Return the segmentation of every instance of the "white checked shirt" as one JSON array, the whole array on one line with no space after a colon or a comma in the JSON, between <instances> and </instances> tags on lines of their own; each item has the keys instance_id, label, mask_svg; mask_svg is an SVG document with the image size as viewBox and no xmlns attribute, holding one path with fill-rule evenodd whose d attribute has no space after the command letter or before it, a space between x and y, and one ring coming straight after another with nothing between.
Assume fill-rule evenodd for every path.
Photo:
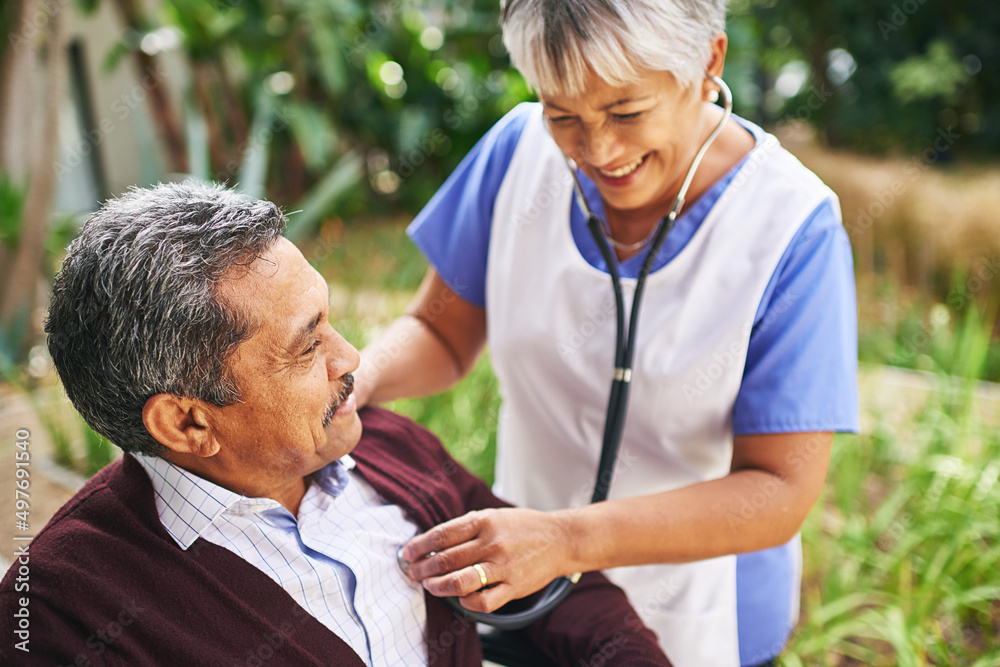
<instances>
[{"instance_id":1,"label":"white checked shirt","mask_svg":"<svg viewBox=\"0 0 1000 667\"><path fill-rule=\"evenodd\" d=\"M136 457L152 480L160 523L185 551L198 537L228 549L268 575L315 618L348 643L370 667L428 664L425 640L426 612L422 587L403 575L396 562L396 550L418 531L397 506L383 504L369 484L351 471L355 462L347 456L314 473L296 518L278 502L267 498L250 498L231 492L157 457Z\"/></svg>"}]
</instances>

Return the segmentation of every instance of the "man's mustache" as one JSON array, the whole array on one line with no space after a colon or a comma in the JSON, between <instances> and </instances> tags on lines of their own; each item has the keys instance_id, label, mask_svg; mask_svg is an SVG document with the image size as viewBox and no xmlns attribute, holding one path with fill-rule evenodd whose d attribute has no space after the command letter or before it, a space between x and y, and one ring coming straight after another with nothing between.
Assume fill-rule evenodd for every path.
<instances>
[{"instance_id":1,"label":"man's mustache","mask_svg":"<svg viewBox=\"0 0 1000 667\"><path fill-rule=\"evenodd\" d=\"M328 408L324 414L323 423L324 428L330 424L335 413L348 398L354 390L354 379L352 373L346 373L342 379L343 384L337 397L334 401Z\"/></svg>"}]
</instances>

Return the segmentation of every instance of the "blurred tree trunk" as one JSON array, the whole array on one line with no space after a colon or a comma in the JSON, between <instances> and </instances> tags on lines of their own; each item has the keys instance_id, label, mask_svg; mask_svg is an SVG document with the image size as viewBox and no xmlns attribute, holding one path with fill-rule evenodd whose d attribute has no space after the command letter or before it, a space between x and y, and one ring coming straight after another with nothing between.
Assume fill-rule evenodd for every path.
<instances>
[{"instance_id":1,"label":"blurred tree trunk","mask_svg":"<svg viewBox=\"0 0 1000 667\"><path fill-rule=\"evenodd\" d=\"M0 164L2 164L6 139L5 124L9 102L17 53L14 36L21 27L28 3L26 0L9 0L0 10L0 26L8 36L0 44Z\"/></svg>"},{"instance_id":2,"label":"blurred tree trunk","mask_svg":"<svg viewBox=\"0 0 1000 667\"><path fill-rule=\"evenodd\" d=\"M22 159L32 158L30 179L19 242L8 280L0 296L0 320L11 325L11 349L17 356L30 339L31 316L36 304L36 289L43 257L55 182L55 165L58 147L58 118L65 88L66 66L66 45L61 4L52 4L49 9L45 65L45 99L41 117L43 125L39 144L36 150L26 152ZM32 12L24 11L20 29L28 24ZM24 127L18 130L31 137L30 128ZM30 89L19 92L24 95L32 95Z\"/></svg>"},{"instance_id":3,"label":"blurred tree trunk","mask_svg":"<svg viewBox=\"0 0 1000 667\"><path fill-rule=\"evenodd\" d=\"M15 103L18 98L13 94L26 77L21 77L20 73L34 58L33 44L26 44L25 30L35 4L35 0L11 0L1 9L4 27L7 37L0 45L0 170L15 177L23 176L26 170L20 168L19 162L25 151L19 150L19 142L24 139L23 129L16 127L20 120L15 110Z\"/></svg>"},{"instance_id":4,"label":"blurred tree trunk","mask_svg":"<svg viewBox=\"0 0 1000 667\"><path fill-rule=\"evenodd\" d=\"M135 65L137 79L146 90L147 106L152 120L165 150L169 168L173 172L184 173L188 172L188 158L184 132L181 121L164 82L158 60L140 49L135 50L133 61ZM149 25L142 13L139 0L113 0L125 26L141 34L148 31Z\"/></svg>"},{"instance_id":5,"label":"blurred tree trunk","mask_svg":"<svg viewBox=\"0 0 1000 667\"><path fill-rule=\"evenodd\" d=\"M243 106L243 102L240 98L226 69L226 60L219 55L212 63L212 71L218 85L223 111L222 118L228 131L230 143L229 158L223 166L223 173L228 174L231 181L235 182L237 171L230 174L231 166L241 164L248 148L247 143L250 138L250 121Z\"/></svg>"},{"instance_id":6,"label":"blurred tree trunk","mask_svg":"<svg viewBox=\"0 0 1000 667\"><path fill-rule=\"evenodd\" d=\"M204 117L208 134L208 145L213 180L233 183L246 150L249 137L249 121L242 102L225 69L224 63L221 58L212 60L189 58L192 78L192 89L195 100Z\"/></svg>"},{"instance_id":7,"label":"blurred tree trunk","mask_svg":"<svg viewBox=\"0 0 1000 667\"><path fill-rule=\"evenodd\" d=\"M239 95L226 69L224 60L221 56L214 62L214 69L227 113L228 125L232 135L232 143L231 160L238 162L242 161L249 138L249 130L250 122Z\"/></svg>"},{"instance_id":8,"label":"blurred tree trunk","mask_svg":"<svg viewBox=\"0 0 1000 667\"><path fill-rule=\"evenodd\" d=\"M202 112L207 127L209 156L213 178L218 180L217 174L224 170L227 163L228 152L225 145L223 129L220 123L221 114L216 112L214 101L212 93L213 88L211 64L204 61L191 61L192 85L195 99Z\"/></svg>"},{"instance_id":9,"label":"blurred tree trunk","mask_svg":"<svg viewBox=\"0 0 1000 667\"><path fill-rule=\"evenodd\" d=\"M23 66L23 58L18 58L21 54L20 42L17 38L30 4L30 0L9 0L0 10L0 26L8 37L0 43L0 174L16 181L18 174L13 171L14 161L12 154L17 152L10 139L21 134L15 130L16 114L11 112L14 101L13 93L16 87L18 69ZM0 285L7 285L11 267L11 260L7 248L0 244ZM4 295L0 293L0 301Z\"/></svg>"},{"instance_id":10,"label":"blurred tree trunk","mask_svg":"<svg viewBox=\"0 0 1000 667\"><path fill-rule=\"evenodd\" d=\"M828 66L827 55L831 38L818 30L808 55L811 67L814 89L819 91L820 108L815 110L815 114L821 121L825 140L828 145L837 146L841 144L841 135L836 108L838 100L827 73ZM833 96L826 98L828 94Z\"/></svg>"}]
</instances>

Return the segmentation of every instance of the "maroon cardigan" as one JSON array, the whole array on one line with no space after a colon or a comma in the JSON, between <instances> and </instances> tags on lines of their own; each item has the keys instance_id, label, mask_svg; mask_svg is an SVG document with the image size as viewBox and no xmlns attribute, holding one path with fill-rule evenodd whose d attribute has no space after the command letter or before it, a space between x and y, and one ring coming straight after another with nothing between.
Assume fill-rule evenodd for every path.
<instances>
[{"instance_id":1,"label":"maroon cardigan","mask_svg":"<svg viewBox=\"0 0 1000 667\"><path fill-rule=\"evenodd\" d=\"M187 550L181 550L160 524L149 479L137 460L127 455L92 478L54 517L29 546L29 591L16 591L17 561L0 584L0 663L24 665L141 665L187 666L364 665L350 647L301 607L269 577L228 550L199 539ZM430 432L401 416L371 407L362 412L363 436L353 455L359 472L386 501L400 506L422 530L471 510L503 505L484 484L455 462ZM586 575L566 603L524 632L561 664L668 665L650 631L643 626L619 589L597 574ZM426 594L428 663L435 667L481 665L482 657L475 625L453 612L442 600ZM16 650L17 611L22 597L28 597L30 653Z\"/></svg>"}]
</instances>

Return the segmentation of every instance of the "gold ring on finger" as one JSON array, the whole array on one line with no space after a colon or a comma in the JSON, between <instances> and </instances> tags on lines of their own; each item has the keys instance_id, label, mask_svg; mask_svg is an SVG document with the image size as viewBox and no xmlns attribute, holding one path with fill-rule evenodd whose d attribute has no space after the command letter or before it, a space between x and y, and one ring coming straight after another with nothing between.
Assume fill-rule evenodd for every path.
<instances>
[{"instance_id":1,"label":"gold ring on finger","mask_svg":"<svg viewBox=\"0 0 1000 667\"><path fill-rule=\"evenodd\" d=\"M480 563L475 563L471 566L475 569L479 576L481 584L481 587L486 587L488 584L488 579L486 574Z\"/></svg>"}]
</instances>

